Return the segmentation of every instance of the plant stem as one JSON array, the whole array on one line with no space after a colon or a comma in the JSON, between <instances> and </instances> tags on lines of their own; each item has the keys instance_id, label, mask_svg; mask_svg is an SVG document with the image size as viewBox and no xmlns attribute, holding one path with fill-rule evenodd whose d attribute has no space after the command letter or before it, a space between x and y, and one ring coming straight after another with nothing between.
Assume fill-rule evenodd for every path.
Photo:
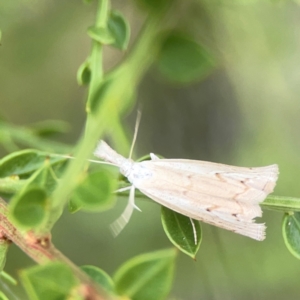
<instances>
[{"instance_id":1,"label":"plant stem","mask_svg":"<svg viewBox=\"0 0 300 300\"><path fill-rule=\"evenodd\" d=\"M64 205L67 203L70 194L77 184L81 176L82 171L87 164L86 160L94 150L99 139L118 118L125 104L124 95L128 95L128 90L135 90L138 83L142 76L149 67L155 56L157 45L157 37L160 27L161 16L156 15L152 18L149 18L145 27L143 33L132 54L117 70L113 79L99 106L95 112L88 111L88 116L85 134L79 143L79 147L75 153L76 159L71 161L59 185L53 195L53 199L50 218L46 227L44 228L45 232L49 232L62 213ZM95 91L99 87L100 77L100 72L98 69L98 74L90 86L91 91ZM98 44L100 54L95 52L95 63L100 61L100 55L102 58L102 48ZM99 65L95 65L94 68L102 68ZM104 0L98 3L108 3ZM89 97L93 97L92 92L90 92ZM99 17L105 15L98 13Z\"/></svg>"},{"instance_id":2,"label":"plant stem","mask_svg":"<svg viewBox=\"0 0 300 300\"><path fill-rule=\"evenodd\" d=\"M285 212L296 211L300 211L300 198L291 197L279 196L271 195L266 198L260 205L264 208L272 210L282 211Z\"/></svg>"},{"instance_id":3,"label":"plant stem","mask_svg":"<svg viewBox=\"0 0 300 300\"><path fill-rule=\"evenodd\" d=\"M103 45L93 39L92 44L92 48L90 56L91 75L91 79L89 89L88 98L86 106L86 111L88 115L91 111L90 103L91 105L91 100L96 92L103 79L103 62L102 64L103 58ZM106 27L107 18L108 14L109 2L108 0L99 0L98 5L97 13L95 23L95 27Z\"/></svg>"}]
</instances>

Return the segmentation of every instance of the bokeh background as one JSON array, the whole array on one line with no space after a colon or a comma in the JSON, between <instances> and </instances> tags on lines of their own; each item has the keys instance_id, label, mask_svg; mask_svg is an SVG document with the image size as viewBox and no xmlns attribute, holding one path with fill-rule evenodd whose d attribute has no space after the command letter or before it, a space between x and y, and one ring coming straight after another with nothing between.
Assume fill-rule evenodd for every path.
<instances>
[{"instance_id":1,"label":"bokeh background","mask_svg":"<svg viewBox=\"0 0 300 300\"><path fill-rule=\"evenodd\" d=\"M259 166L278 162L281 174L274 194L299 197L300 154L300 53L300 5L295 1L218 0L212 1L198 0L194 1L183 1L181 10L175 11L173 16L179 25L187 28L214 53L218 63L216 69L206 78L190 85L178 86L168 83L153 66L142 81L137 94L137 102L142 108L143 114L136 146L136 157L152 152L171 158L183 158L207 160L243 166ZM77 69L89 53L91 43L85 29L94 23L96 3L87 6L80 1L13 0L0 2L0 26L2 33L0 52L0 116L14 124L26 126L39 121L51 119L68 121L71 130L66 134L59 136L57 140L71 144L76 143L83 130L85 119L84 109L87 89L78 86L76 80ZM289 253L284 244L281 232L282 212L264 211L263 221L267 224L267 239L263 242L258 242L204 224L202 245L195 261L182 254L178 255L174 284L168 299L223 299L299 299L300 262ZM126 202L124 198L120 198L115 208L109 212L90 214L80 212L72 216L66 211L53 230L53 241L60 250L78 265L91 264L101 267L111 275L126 260L136 255L172 246L162 230L159 205L149 201L138 201L143 213L135 212L129 224L117 238L113 238L109 230L109 225L122 211ZM111 5L122 12L130 22L134 40L145 17L145 13L136 6L134 1L113 0ZM32 261L13 245L9 251L6 271L17 276L17 270L33 265ZM123 58L121 53L108 47L105 52L105 66L108 70ZM128 137L132 136L136 113L135 107L123 121L128 131ZM13 299L26 299L21 287L17 287L9 296ZM2 286L5 293L10 293L6 286ZM1 157L7 153L1 148Z\"/></svg>"}]
</instances>

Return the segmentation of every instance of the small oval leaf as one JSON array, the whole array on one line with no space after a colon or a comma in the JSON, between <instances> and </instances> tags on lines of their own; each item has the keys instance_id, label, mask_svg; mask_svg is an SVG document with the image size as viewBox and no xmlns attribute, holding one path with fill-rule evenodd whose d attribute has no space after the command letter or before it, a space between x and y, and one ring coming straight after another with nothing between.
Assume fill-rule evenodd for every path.
<instances>
[{"instance_id":1,"label":"small oval leaf","mask_svg":"<svg viewBox=\"0 0 300 300\"><path fill-rule=\"evenodd\" d=\"M108 45L113 43L115 42L115 38L114 37L108 28L100 27L96 27L93 26L89 27L87 32L90 37L94 40L104 45Z\"/></svg>"},{"instance_id":2,"label":"small oval leaf","mask_svg":"<svg viewBox=\"0 0 300 300\"><path fill-rule=\"evenodd\" d=\"M73 214L74 213L75 213L81 210L82 207L81 203L78 203L71 199L68 203L68 211Z\"/></svg>"},{"instance_id":3,"label":"small oval leaf","mask_svg":"<svg viewBox=\"0 0 300 300\"><path fill-rule=\"evenodd\" d=\"M31 186L40 187L46 192L47 196L49 196L53 192L57 185L57 177L56 173L51 166L46 166L40 170L36 171L27 181L23 191L21 191L21 193L26 189L30 188ZM55 166L58 167L60 166Z\"/></svg>"},{"instance_id":4,"label":"small oval leaf","mask_svg":"<svg viewBox=\"0 0 300 300\"><path fill-rule=\"evenodd\" d=\"M296 212L292 213L289 213L285 214L283 219L282 230L284 241L288 249L296 258L300 259L300 212Z\"/></svg>"},{"instance_id":5,"label":"small oval leaf","mask_svg":"<svg viewBox=\"0 0 300 300\"><path fill-rule=\"evenodd\" d=\"M31 149L19 151L10 154L6 156L0 160L0 178L16 175L20 176L29 174L35 171L40 168L44 164L45 160L49 159L49 164L54 164L58 162L66 160L65 158L57 156L53 156L49 157L48 153L43 152Z\"/></svg>"},{"instance_id":6,"label":"small oval leaf","mask_svg":"<svg viewBox=\"0 0 300 300\"><path fill-rule=\"evenodd\" d=\"M99 268L96 267L91 265L84 265L86 266L81 266L81 269L86 273L97 283L104 289L108 292L113 293L115 292L114 282L108 274Z\"/></svg>"},{"instance_id":7,"label":"small oval leaf","mask_svg":"<svg viewBox=\"0 0 300 300\"><path fill-rule=\"evenodd\" d=\"M161 215L162 222L164 230L169 239L179 250L188 255L194 259L199 249L201 243L202 237L201 228L199 222L190 218L180 214L167 208L162 206Z\"/></svg>"},{"instance_id":8,"label":"small oval leaf","mask_svg":"<svg viewBox=\"0 0 300 300\"><path fill-rule=\"evenodd\" d=\"M47 300L68 299L72 299L68 297L71 297L72 289L78 285L79 283L73 274L72 270L67 266L59 262L52 262L45 265L37 266L21 271L21 281L24 286L27 293L31 299L39 300L40 299Z\"/></svg>"},{"instance_id":9,"label":"small oval leaf","mask_svg":"<svg viewBox=\"0 0 300 300\"><path fill-rule=\"evenodd\" d=\"M211 72L215 65L212 55L200 45L188 37L178 34L170 34L163 42L157 62L160 72L172 82L185 84L197 80L199 80L206 76Z\"/></svg>"},{"instance_id":10,"label":"small oval leaf","mask_svg":"<svg viewBox=\"0 0 300 300\"><path fill-rule=\"evenodd\" d=\"M78 207L79 207L85 210L94 211L101 211L106 210L110 208L114 205L115 196L114 192L117 188L117 179L112 173L107 170L103 169L103 170L91 173L89 173L83 181L77 187L73 193L71 198L71 202L70 207L75 207L78 211Z\"/></svg>"},{"instance_id":11,"label":"small oval leaf","mask_svg":"<svg viewBox=\"0 0 300 300\"><path fill-rule=\"evenodd\" d=\"M121 266L119 270L116 273L114 277L117 293L122 296L126 296L133 300L156 300L165 299L170 290L173 277L174 266L176 253L175 249L170 249L149 253L134 257Z\"/></svg>"},{"instance_id":12,"label":"small oval leaf","mask_svg":"<svg viewBox=\"0 0 300 300\"><path fill-rule=\"evenodd\" d=\"M91 72L90 65L89 61L85 61L79 68L77 72L77 82L80 86L87 85L90 83L91 77Z\"/></svg>"},{"instance_id":13,"label":"small oval leaf","mask_svg":"<svg viewBox=\"0 0 300 300\"><path fill-rule=\"evenodd\" d=\"M111 34L114 38L114 43L111 45L117 48L122 50L126 50L127 48L130 36L130 28L129 24L122 14L120 12L113 10L110 14L108 21L108 30L109 28Z\"/></svg>"},{"instance_id":14,"label":"small oval leaf","mask_svg":"<svg viewBox=\"0 0 300 300\"><path fill-rule=\"evenodd\" d=\"M47 195L45 190L39 187L31 186L19 195L16 195L13 199L10 205L10 216L12 217L13 221L17 223L21 228L27 229L36 227L44 221L47 216L46 210L48 201L47 200Z\"/></svg>"}]
</instances>

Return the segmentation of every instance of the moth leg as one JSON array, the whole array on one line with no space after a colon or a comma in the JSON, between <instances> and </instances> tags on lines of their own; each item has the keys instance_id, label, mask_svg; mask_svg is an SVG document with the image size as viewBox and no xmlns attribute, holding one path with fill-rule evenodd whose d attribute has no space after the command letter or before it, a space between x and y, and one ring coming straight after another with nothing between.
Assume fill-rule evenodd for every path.
<instances>
[{"instance_id":1,"label":"moth leg","mask_svg":"<svg viewBox=\"0 0 300 300\"><path fill-rule=\"evenodd\" d=\"M123 192L129 190L133 189L132 188L132 186L126 186L128 187L121 188L115 191L114 192L114 193ZM134 195L133 198L132 204L134 207L136 209L141 212L141 210L134 202Z\"/></svg>"},{"instance_id":2,"label":"moth leg","mask_svg":"<svg viewBox=\"0 0 300 300\"><path fill-rule=\"evenodd\" d=\"M135 208L139 210L141 210L135 205L134 201L134 197L135 187L132 185L130 188L129 200L128 203L120 217L111 224L110 227L112 231L114 236L117 236L123 229L129 221L131 217L132 213Z\"/></svg>"},{"instance_id":3,"label":"moth leg","mask_svg":"<svg viewBox=\"0 0 300 300\"><path fill-rule=\"evenodd\" d=\"M192 218L189 218L192 225L193 230L194 240L195 245L197 245L197 241L198 239L197 238L197 234L194 222Z\"/></svg>"},{"instance_id":4,"label":"moth leg","mask_svg":"<svg viewBox=\"0 0 300 300\"><path fill-rule=\"evenodd\" d=\"M154 154L155 153L150 153L151 160L159 160L159 157Z\"/></svg>"},{"instance_id":5,"label":"moth leg","mask_svg":"<svg viewBox=\"0 0 300 300\"><path fill-rule=\"evenodd\" d=\"M131 186L126 186L128 187L121 188L115 191L114 192L114 193L123 192L131 189L133 187Z\"/></svg>"}]
</instances>

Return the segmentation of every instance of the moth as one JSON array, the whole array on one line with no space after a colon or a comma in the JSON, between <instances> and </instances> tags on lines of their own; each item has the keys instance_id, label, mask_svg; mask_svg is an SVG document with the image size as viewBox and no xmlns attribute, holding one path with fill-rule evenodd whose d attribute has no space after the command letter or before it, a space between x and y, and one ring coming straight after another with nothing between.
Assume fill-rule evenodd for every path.
<instances>
[{"instance_id":1,"label":"moth","mask_svg":"<svg viewBox=\"0 0 300 300\"><path fill-rule=\"evenodd\" d=\"M190 218L194 232L195 244L197 237L192 218L260 241L265 239L266 225L255 223L255 218L262 216L262 211L259 205L274 189L278 176L279 170L276 164L268 166L252 168L238 167L198 160L182 159L161 159L154 154L150 153L151 161L134 162L131 158L142 113L138 112L133 139L128 159L114 151L104 140L99 142L94 154L109 164L119 167L121 173L127 178L131 185L117 191L130 190L128 203L123 213L111 226L114 234L117 235L129 221L134 208L141 210L134 204L134 193L136 188L144 194L158 203L166 207Z\"/></svg>"},{"instance_id":2,"label":"moth","mask_svg":"<svg viewBox=\"0 0 300 300\"><path fill-rule=\"evenodd\" d=\"M250 168L233 166L211 162L185 159L160 159L151 152L151 161L134 162L131 158L127 159L116 152L104 141L100 141L95 151L94 155L109 163L119 167L120 173L124 175L132 185L118 191L130 190L129 201L121 217L113 223L112 228L115 234L119 233L129 220L134 208L138 209L134 202L134 192L136 188L150 198L162 205L185 216L261 241L265 238L265 224L255 223L254 219L263 215L259 204L274 190L278 176L278 168L276 164L270 166Z\"/></svg>"}]
</instances>

